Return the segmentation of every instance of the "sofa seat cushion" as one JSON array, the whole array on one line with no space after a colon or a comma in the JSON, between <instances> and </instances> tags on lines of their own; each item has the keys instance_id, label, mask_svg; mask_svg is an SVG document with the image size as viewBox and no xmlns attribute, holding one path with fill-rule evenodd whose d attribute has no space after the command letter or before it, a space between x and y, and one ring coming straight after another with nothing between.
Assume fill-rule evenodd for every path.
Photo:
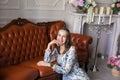
<instances>
[{"instance_id":1,"label":"sofa seat cushion","mask_svg":"<svg viewBox=\"0 0 120 80\"><path fill-rule=\"evenodd\" d=\"M0 68L0 80L35 80L39 75L39 71L36 69L23 66L17 65L13 65L15 66L3 67L5 68Z\"/></svg>"},{"instance_id":2,"label":"sofa seat cushion","mask_svg":"<svg viewBox=\"0 0 120 80\"><path fill-rule=\"evenodd\" d=\"M43 56L39 56L41 57L38 57L28 61L22 62L20 65L24 66L29 67L35 68L39 70L40 76L41 77L50 76L48 75L56 74L51 67L39 66L37 66L37 62L39 61L43 61Z\"/></svg>"}]
</instances>

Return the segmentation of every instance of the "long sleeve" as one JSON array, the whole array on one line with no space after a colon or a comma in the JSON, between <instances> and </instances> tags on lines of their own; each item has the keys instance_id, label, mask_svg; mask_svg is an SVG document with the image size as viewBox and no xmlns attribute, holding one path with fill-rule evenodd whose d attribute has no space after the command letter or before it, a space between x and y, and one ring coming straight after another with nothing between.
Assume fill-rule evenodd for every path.
<instances>
[{"instance_id":1,"label":"long sleeve","mask_svg":"<svg viewBox=\"0 0 120 80\"><path fill-rule=\"evenodd\" d=\"M71 48L68 52L67 54L66 52L66 56L65 59L66 57L65 63L67 63L63 66L55 65L55 67L53 67L54 71L56 71L58 73L65 74L65 75L69 73L71 70L74 64L75 58L76 57L75 53L75 49L76 48L72 47ZM63 61L63 63L64 63L64 62Z\"/></svg>"},{"instance_id":2,"label":"long sleeve","mask_svg":"<svg viewBox=\"0 0 120 80\"><path fill-rule=\"evenodd\" d=\"M52 62L56 60L58 55L58 52L56 48L52 51L52 52L51 54L51 50L45 50L44 59L45 62Z\"/></svg>"}]
</instances>

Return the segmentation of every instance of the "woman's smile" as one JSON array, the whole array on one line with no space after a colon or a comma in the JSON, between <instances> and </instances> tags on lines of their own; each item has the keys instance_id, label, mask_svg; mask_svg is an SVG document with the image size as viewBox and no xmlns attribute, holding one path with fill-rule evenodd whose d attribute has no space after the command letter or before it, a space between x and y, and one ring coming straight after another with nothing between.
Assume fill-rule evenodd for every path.
<instances>
[{"instance_id":1,"label":"woman's smile","mask_svg":"<svg viewBox=\"0 0 120 80\"><path fill-rule=\"evenodd\" d=\"M63 44L63 41L58 39L58 43L59 45Z\"/></svg>"}]
</instances>

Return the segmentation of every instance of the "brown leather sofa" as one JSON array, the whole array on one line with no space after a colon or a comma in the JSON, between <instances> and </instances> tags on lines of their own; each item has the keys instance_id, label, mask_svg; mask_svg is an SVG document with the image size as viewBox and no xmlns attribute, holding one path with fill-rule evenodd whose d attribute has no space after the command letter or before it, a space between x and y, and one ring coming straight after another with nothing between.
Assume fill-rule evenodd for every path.
<instances>
[{"instance_id":1,"label":"brown leather sofa","mask_svg":"<svg viewBox=\"0 0 120 80\"><path fill-rule=\"evenodd\" d=\"M44 52L46 48L49 41L55 38L56 31L61 27L66 25L64 21L60 21L48 22L40 23L36 24L29 21L25 19L18 18L18 19L12 21L3 28L0 29L0 80L60 80L61 76L53 71L50 67L37 66L36 63L41 60L43 60ZM78 53L80 64L85 64L87 67L88 61L88 53L89 45L92 41L92 39L91 37L73 33L71 33L73 45L75 45Z\"/></svg>"}]
</instances>

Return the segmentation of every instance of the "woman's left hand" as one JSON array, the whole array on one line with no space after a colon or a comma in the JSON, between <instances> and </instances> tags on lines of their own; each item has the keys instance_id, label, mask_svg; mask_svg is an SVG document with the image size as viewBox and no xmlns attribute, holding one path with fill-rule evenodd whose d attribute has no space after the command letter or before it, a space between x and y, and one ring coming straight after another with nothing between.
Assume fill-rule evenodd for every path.
<instances>
[{"instance_id":1,"label":"woman's left hand","mask_svg":"<svg viewBox=\"0 0 120 80\"><path fill-rule=\"evenodd\" d=\"M46 66L50 67L50 63L44 61L41 61L37 62L37 65L40 66Z\"/></svg>"}]
</instances>

